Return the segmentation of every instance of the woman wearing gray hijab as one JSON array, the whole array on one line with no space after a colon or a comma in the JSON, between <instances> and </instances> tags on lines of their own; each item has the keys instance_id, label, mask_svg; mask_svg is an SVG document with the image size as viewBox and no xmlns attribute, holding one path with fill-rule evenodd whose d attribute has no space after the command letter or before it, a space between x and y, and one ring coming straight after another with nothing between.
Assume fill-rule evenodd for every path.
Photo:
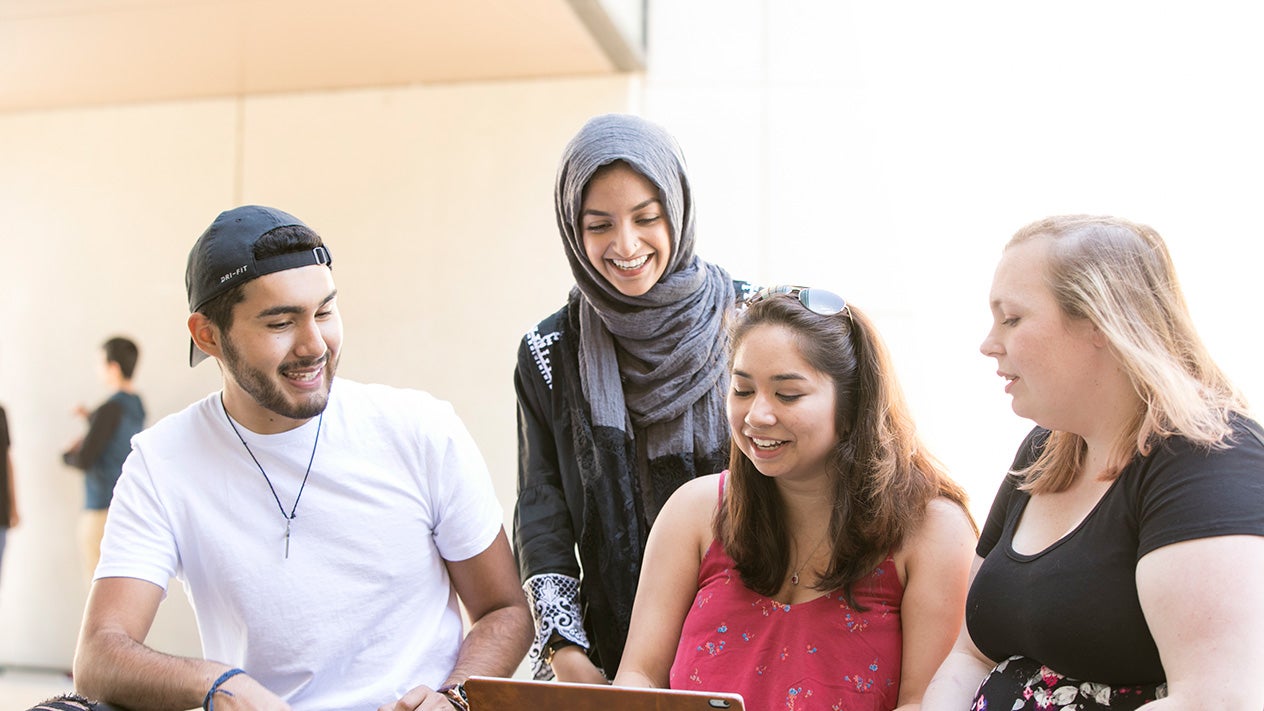
<instances>
[{"instance_id":1,"label":"woman wearing gray hijab","mask_svg":"<svg viewBox=\"0 0 1264 711\"><path fill-rule=\"evenodd\" d=\"M683 481L724 469L730 452L725 408L728 315L750 288L694 255L694 208L682 155L674 139L658 126L635 116L612 114L592 118L565 148L555 184L555 213L564 248L576 281L565 306L527 333L519 349L515 376L519 430L519 474L514 536L521 574L538 629L530 654L537 678L600 683L617 670L627 634L648 529L666 499Z\"/></svg>"}]
</instances>

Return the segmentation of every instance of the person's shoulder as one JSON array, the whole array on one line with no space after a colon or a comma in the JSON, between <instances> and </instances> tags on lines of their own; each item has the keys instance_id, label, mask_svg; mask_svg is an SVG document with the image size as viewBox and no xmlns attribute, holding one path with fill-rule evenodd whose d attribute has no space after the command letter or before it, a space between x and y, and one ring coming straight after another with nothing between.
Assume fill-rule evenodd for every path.
<instances>
[{"instance_id":1,"label":"person's shoulder","mask_svg":"<svg viewBox=\"0 0 1264 711\"><path fill-rule=\"evenodd\" d=\"M687 481L679 486L672 494L670 499L678 499L686 505L696 506L701 504L715 506L719 499L719 489L721 477L725 474L718 473L699 476Z\"/></svg>"},{"instance_id":2,"label":"person's shoulder","mask_svg":"<svg viewBox=\"0 0 1264 711\"><path fill-rule=\"evenodd\" d=\"M558 346L565 338L570 317L569 305L565 305L556 312L545 318L524 335L519 344L516 368L517 377L526 380L534 379L551 390L558 357L557 352Z\"/></svg>"},{"instance_id":3,"label":"person's shoulder","mask_svg":"<svg viewBox=\"0 0 1264 711\"><path fill-rule=\"evenodd\" d=\"M334 422L349 431L363 433L363 437L431 445L442 442L463 441L470 439L469 430L452 403L421 389L376 383L363 383L339 377L334 380L325 414L326 424Z\"/></svg>"},{"instance_id":4,"label":"person's shoulder","mask_svg":"<svg viewBox=\"0 0 1264 711\"><path fill-rule=\"evenodd\" d=\"M963 506L945 496L936 496L927 502L924 513L924 517L919 530L934 536L944 535L949 536L958 535L964 533L974 538L974 524L970 514Z\"/></svg>"},{"instance_id":5,"label":"person's shoulder","mask_svg":"<svg viewBox=\"0 0 1264 711\"><path fill-rule=\"evenodd\" d=\"M1257 491L1264 490L1264 433L1259 424L1247 415L1234 413L1228 417L1229 435L1216 445L1178 435L1169 436L1153 444L1147 454L1137 456L1119 473L1127 492L1142 499L1174 490L1200 490L1217 492L1217 497L1223 497L1229 489L1224 487L1243 487Z\"/></svg>"},{"instance_id":6,"label":"person's shoulder","mask_svg":"<svg viewBox=\"0 0 1264 711\"><path fill-rule=\"evenodd\" d=\"M378 383L364 383L339 377L335 379L331 389L330 402L344 408L367 408L387 412L396 412L403 410L426 414L445 415L455 412L453 406L447 401L439 398L424 390Z\"/></svg>"},{"instance_id":7,"label":"person's shoulder","mask_svg":"<svg viewBox=\"0 0 1264 711\"><path fill-rule=\"evenodd\" d=\"M554 334L558 337L565 331L569 316L569 302L540 321L524 335L524 342L529 343L534 340Z\"/></svg>"},{"instance_id":8,"label":"person's shoulder","mask_svg":"<svg viewBox=\"0 0 1264 711\"><path fill-rule=\"evenodd\" d=\"M122 390L118 390L111 395L102 406L112 406L127 410L139 408L143 407L141 399L137 393Z\"/></svg>"},{"instance_id":9,"label":"person's shoulder","mask_svg":"<svg viewBox=\"0 0 1264 711\"><path fill-rule=\"evenodd\" d=\"M897 564L905 560L909 565L921 567L935 566L950 560L964 562L970 559L978 539L977 532L970 514L956 502L942 496L938 496L927 502L922 519L914 530L910 531L896 556Z\"/></svg>"},{"instance_id":10,"label":"person's shoulder","mask_svg":"<svg viewBox=\"0 0 1264 711\"><path fill-rule=\"evenodd\" d=\"M1027 434L1019 446L1011 466L1011 470L1021 470L1031 465L1039 457L1051 434L1050 430L1036 425Z\"/></svg>"},{"instance_id":11,"label":"person's shoulder","mask_svg":"<svg viewBox=\"0 0 1264 711\"><path fill-rule=\"evenodd\" d=\"M1168 460L1184 461L1191 458L1200 461L1213 461L1228 462L1243 459L1255 460L1264 457L1264 430L1258 422L1246 414L1232 413L1228 416L1229 435L1218 445L1211 445L1177 435L1165 438L1142 460L1148 460L1153 463Z\"/></svg>"},{"instance_id":12,"label":"person's shoulder","mask_svg":"<svg viewBox=\"0 0 1264 711\"><path fill-rule=\"evenodd\" d=\"M1235 413L1230 418L1230 425L1234 431L1231 440L1231 447L1242 447L1257 451L1264 451L1264 429L1259 422L1247 415Z\"/></svg>"},{"instance_id":13,"label":"person's shoulder","mask_svg":"<svg viewBox=\"0 0 1264 711\"><path fill-rule=\"evenodd\" d=\"M712 474L698 477L681 484L668 499L655 522L655 526L669 527L673 537L690 536L709 541L712 535L711 525L715 512L719 505L719 487L721 474Z\"/></svg>"},{"instance_id":14,"label":"person's shoulder","mask_svg":"<svg viewBox=\"0 0 1264 711\"><path fill-rule=\"evenodd\" d=\"M702 513L713 513L719 505L721 496L719 488L724 473L699 476L683 483L670 495L660 514L660 518L666 516L670 518L696 519L705 521L709 527L711 516Z\"/></svg>"},{"instance_id":15,"label":"person's shoulder","mask_svg":"<svg viewBox=\"0 0 1264 711\"><path fill-rule=\"evenodd\" d=\"M136 434L133 441L138 445L160 446L164 442L181 441L190 428L201 428L218 418L227 423L227 416L220 401L220 392L212 393L176 412L166 415L149 427Z\"/></svg>"},{"instance_id":16,"label":"person's shoulder","mask_svg":"<svg viewBox=\"0 0 1264 711\"><path fill-rule=\"evenodd\" d=\"M352 419L363 425L399 433L410 432L433 438L466 436L467 427L453 404L422 389L374 383L369 384L337 378L331 393L331 407L338 407L340 417Z\"/></svg>"}]
</instances>

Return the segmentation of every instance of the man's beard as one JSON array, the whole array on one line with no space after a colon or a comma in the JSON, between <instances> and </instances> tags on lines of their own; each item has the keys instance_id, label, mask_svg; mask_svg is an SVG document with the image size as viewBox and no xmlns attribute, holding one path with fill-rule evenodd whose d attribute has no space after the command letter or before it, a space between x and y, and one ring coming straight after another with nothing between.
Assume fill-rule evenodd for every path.
<instances>
[{"instance_id":1,"label":"man's beard","mask_svg":"<svg viewBox=\"0 0 1264 711\"><path fill-rule=\"evenodd\" d=\"M287 399L277 383L260 370L246 364L240 353L225 334L222 340L223 362L234 379L260 406L284 417L297 420L306 420L321 414L327 406L330 388L337 365L337 358L332 358L328 349L323 356L284 363L277 369L276 378L283 378L286 370L314 367L324 362L324 369L320 377L325 381L325 389L299 402L292 402Z\"/></svg>"}]
</instances>

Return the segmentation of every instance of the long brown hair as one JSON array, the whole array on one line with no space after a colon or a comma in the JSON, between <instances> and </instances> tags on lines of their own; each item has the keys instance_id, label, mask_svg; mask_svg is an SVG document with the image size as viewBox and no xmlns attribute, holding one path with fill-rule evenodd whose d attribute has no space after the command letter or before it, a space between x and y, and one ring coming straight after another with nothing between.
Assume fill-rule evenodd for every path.
<instances>
[{"instance_id":1,"label":"long brown hair","mask_svg":"<svg viewBox=\"0 0 1264 711\"><path fill-rule=\"evenodd\" d=\"M810 312L793 297L782 294L752 304L734 323L730 361L752 328L773 324L792 330L804 360L833 381L835 393L835 430L840 438L827 457L827 469L835 485L828 538L833 542L830 562L815 588L821 590L842 589L850 605L858 609L852 594L853 585L876 568L922 523L929 500L942 495L966 509L966 494L921 445L886 350L868 318L854 306L829 317ZM774 480L761 474L736 445L731 448L727 493L715 521L716 534L748 587L762 595L772 596L780 589L791 565L786 513Z\"/></svg>"},{"instance_id":2,"label":"long brown hair","mask_svg":"<svg viewBox=\"0 0 1264 711\"><path fill-rule=\"evenodd\" d=\"M1231 432L1230 413L1246 411L1246 402L1213 360L1194 328L1169 252L1160 236L1152 228L1117 218L1080 215L1050 217L1020 228L1005 248L1041 237L1051 238L1044 278L1065 317L1088 320L1104 334L1142 403L1115 447L1105 477L1114 478L1134 455L1147 454L1155 441L1177 434L1208 447L1224 447ZM1054 430L1036 461L1019 473L1026 475L1023 487L1037 493L1062 491L1070 485L1083 463L1087 447L1081 436Z\"/></svg>"}]
</instances>

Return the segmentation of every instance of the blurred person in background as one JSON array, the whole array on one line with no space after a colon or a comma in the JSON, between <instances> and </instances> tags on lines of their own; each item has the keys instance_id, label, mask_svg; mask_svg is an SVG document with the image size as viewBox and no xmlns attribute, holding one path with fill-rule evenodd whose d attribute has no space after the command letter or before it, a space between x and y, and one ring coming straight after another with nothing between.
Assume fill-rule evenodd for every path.
<instances>
[{"instance_id":1,"label":"blurred person in background","mask_svg":"<svg viewBox=\"0 0 1264 711\"><path fill-rule=\"evenodd\" d=\"M100 557L100 546L109 506L124 462L131 450L131 438L144 428L145 411L141 399L134 389L133 380L140 352L134 341L123 337L112 337L103 344L102 378L112 394L92 412L81 405L76 406L75 413L87 421L88 431L63 454L63 462L84 472L84 508L79 525L80 548L86 579L90 582Z\"/></svg>"},{"instance_id":2,"label":"blurred person in background","mask_svg":"<svg viewBox=\"0 0 1264 711\"><path fill-rule=\"evenodd\" d=\"M2 565L8 530L17 527L20 521L18 513L14 474L13 462L10 450L11 444L10 432L6 413L3 407L0 407L0 574L3 570Z\"/></svg>"}]
</instances>

